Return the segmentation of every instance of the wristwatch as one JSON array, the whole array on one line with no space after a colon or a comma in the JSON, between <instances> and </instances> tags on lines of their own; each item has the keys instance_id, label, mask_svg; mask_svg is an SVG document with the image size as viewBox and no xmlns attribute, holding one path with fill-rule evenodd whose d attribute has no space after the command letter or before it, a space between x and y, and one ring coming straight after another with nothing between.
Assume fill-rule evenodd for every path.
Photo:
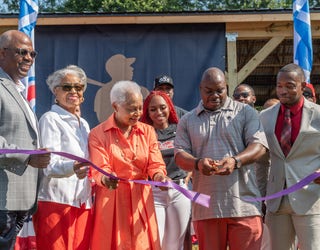
<instances>
[{"instance_id":1,"label":"wristwatch","mask_svg":"<svg viewBox=\"0 0 320 250\"><path fill-rule=\"evenodd\" d=\"M197 170L199 170L198 164L199 162L202 158L196 158L195 163L194 169Z\"/></svg>"},{"instance_id":2,"label":"wristwatch","mask_svg":"<svg viewBox=\"0 0 320 250\"><path fill-rule=\"evenodd\" d=\"M242 164L240 159L234 156L230 158L233 158L235 160L235 164L234 168L237 169L239 169L240 168Z\"/></svg>"}]
</instances>

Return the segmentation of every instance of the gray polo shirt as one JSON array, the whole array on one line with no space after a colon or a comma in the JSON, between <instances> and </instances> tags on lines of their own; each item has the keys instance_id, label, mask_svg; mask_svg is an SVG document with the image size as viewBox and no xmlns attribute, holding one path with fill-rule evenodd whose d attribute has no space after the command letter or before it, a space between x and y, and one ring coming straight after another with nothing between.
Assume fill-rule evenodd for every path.
<instances>
[{"instance_id":1,"label":"gray polo shirt","mask_svg":"<svg viewBox=\"0 0 320 250\"><path fill-rule=\"evenodd\" d=\"M175 140L175 153L182 151L189 153L195 157L209 157L215 160L220 160L225 157L236 155L244 150L250 143L260 143L267 147L267 141L260 121L257 112L251 106L231 100L228 96L225 104L219 110L213 111L209 111L204 109L202 102L194 109L190 112L184 115L179 122ZM214 218L243 217L252 216L261 214L259 202L245 202L238 197L259 197L260 195L256 179L254 164L242 166L239 170L235 170L232 174L223 176L206 176L201 174L197 171L193 171L193 188L194 190L211 196L210 205L209 209L193 202L193 220L200 220Z\"/></svg>"}]
</instances>

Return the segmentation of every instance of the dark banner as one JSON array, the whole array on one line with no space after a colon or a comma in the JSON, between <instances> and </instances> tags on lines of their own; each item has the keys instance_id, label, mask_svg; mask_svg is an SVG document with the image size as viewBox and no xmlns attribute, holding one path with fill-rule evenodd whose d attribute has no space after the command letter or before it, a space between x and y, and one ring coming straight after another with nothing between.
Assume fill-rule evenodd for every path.
<instances>
[{"instance_id":1,"label":"dark banner","mask_svg":"<svg viewBox=\"0 0 320 250\"><path fill-rule=\"evenodd\" d=\"M207 67L215 66L225 70L225 24L181 24L163 25L158 25L99 25L77 26L37 26L35 34L35 46L39 54L36 60L36 89L37 93L36 110L38 117L51 108L54 98L45 82L47 77L56 70L71 64L77 65L84 69L88 77L88 88L84 94L85 100L81 107L82 115L89 123L91 127L96 126L103 117L112 111L109 96L109 92L114 83L119 80L133 80L143 87L144 93L153 89L153 82L155 77L161 74L168 74L173 78L174 86L174 104L189 111L196 106L200 99L198 88L202 73Z\"/></svg>"}]
</instances>

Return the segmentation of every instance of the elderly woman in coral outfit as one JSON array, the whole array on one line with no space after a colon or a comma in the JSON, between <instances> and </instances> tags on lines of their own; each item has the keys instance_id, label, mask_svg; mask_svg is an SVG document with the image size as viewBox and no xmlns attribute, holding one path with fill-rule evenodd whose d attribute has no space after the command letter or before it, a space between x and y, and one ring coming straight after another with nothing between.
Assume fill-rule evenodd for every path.
<instances>
[{"instance_id":1,"label":"elderly woman in coral outfit","mask_svg":"<svg viewBox=\"0 0 320 250\"><path fill-rule=\"evenodd\" d=\"M92 162L107 172L124 179L137 180L146 180L150 178L155 181L166 182L166 167L159 149L156 135L153 127L144 123L139 122L143 108L143 101L140 86L131 81L120 81L114 85L110 93L111 102L114 112L107 120L91 130L89 137L89 152ZM96 195L94 211L94 225L91 242L91 250L113 250L117 249L160 250L160 243L153 197L150 185L144 185L126 181L119 181L108 177L93 168L92 175L96 182Z\"/></svg>"}]
</instances>

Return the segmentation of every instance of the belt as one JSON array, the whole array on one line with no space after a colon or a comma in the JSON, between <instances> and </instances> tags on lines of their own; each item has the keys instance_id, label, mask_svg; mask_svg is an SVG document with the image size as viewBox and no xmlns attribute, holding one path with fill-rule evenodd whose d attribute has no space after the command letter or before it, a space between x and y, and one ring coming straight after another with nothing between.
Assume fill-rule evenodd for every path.
<instances>
[{"instance_id":1,"label":"belt","mask_svg":"<svg viewBox=\"0 0 320 250\"><path fill-rule=\"evenodd\" d=\"M182 185L185 183L184 179L175 179L177 180L172 180L175 184Z\"/></svg>"}]
</instances>

